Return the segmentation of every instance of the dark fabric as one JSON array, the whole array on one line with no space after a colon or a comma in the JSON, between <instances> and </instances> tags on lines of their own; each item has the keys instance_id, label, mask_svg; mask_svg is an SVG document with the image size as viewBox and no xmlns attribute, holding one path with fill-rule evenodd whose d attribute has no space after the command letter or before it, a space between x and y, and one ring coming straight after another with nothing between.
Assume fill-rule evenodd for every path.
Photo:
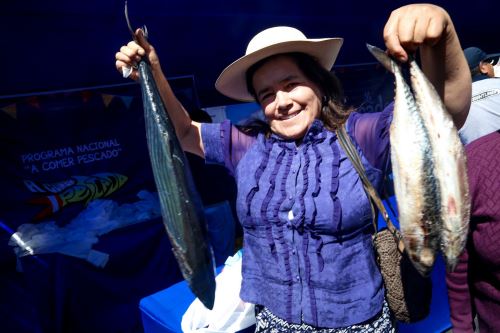
<instances>
[{"instance_id":1,"label":"dark fabric","mask_svg":"<svg viewBox=\"0 0 500 333\"><path fill-rule=\"evenodd\" d=\"M256 305L256 328L255 333L299 333L303 332L320 333L395 333L395 328L393 325L394 321L387 303L384 303L383 309L374 317L363 323L361 323L347 327L330 329L314 327L303 323L299 324L291 324L273 314L269 309Z\"/></svg>"},{"instance_id":2,"label":"dark fabric","mask_svg":"<svg viewBox=\"0 0 500 333\"><path fill-rule=\"evenodd\" d=\"M471 201L471 212L469 236L467 245L454 272L447 274L447 282L452 324L454 333L474 333L473 323L475 315L477 315L480 333L489 333L500 332L500 203L500 131L496 131L476 140L466 146L470 195Z\"/></svg>"},{"instance_id":3,"label":"dark fabric","mask_svg":"<svg viewBox=\"0 0 500 333\"><path fill-rule=\"evenodd\" d=\"M27 289L34 301L34 307L40 321L41 331L45 333L68 332L80 333L95 332L137 332L142 330L138 305L140 298L169 286L182 279L160 218L152 221L118 230L102 237L96 249L110 253L110 259L105 268L97 268L80 259L57 254L49 254L23 258L22 262Z\"/></svg>"}]
</instances>

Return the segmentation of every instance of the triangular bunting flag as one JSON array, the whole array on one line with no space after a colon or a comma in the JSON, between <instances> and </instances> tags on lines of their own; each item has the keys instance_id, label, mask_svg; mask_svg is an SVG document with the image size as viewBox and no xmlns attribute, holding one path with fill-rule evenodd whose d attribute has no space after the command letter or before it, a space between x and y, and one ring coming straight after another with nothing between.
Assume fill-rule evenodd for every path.
<instances>
[{"instance_id":1,"label":"triangular bunting flag","mask_svg":"<svg viewBox=\"0 0 500 333\"><path fill-rule=\"evenodd\" d=\"M108 107L112 100L113 100L114 96L112 95L105 94L101 94L101 96L103 100L105 107Z\"/></svg>"},{"instance_id":2,"label":"triangular bunting flag","mask_svg":"<svg viewBox=\"0 0 500 333\"><path fill-rule=\"evenodd\" d=\"M13 104L8 105L0 109L3 111L14 119L17 119L17 106L14 102Z\"/></svg>"},{"instance_id":3,"label":"triangular bunting flag","mask_svg":"<svg viewBox=\"0 0 500 333\"><path fill-rule=\"evenodd\" d=\"M92 97L92 92L88 91L81 91L80 94L83 101L85 103L89 102Z\"/></svg>"},{"instance_id":4,"label":"triangular bunting flag","mask_svg":"<svg viewBox=\"0 0 500 333\"><path fill-rule=\"evenodd\" d=\"M39 100L37 96L31 96L27 98L27 104L34 108L39 109L40 109L40 104Z\"/></svg>"},{"instance_id":5,"label":"triangular bunting flag","mask_svg":"<svg viewBox=\"0 0 500 333\"><path fill-rule=\"evenodd\" d=\"M133 97L129 96L120 96L120 97L122 101L125 105L127 109L129 109L132 102L133 101Z\"/></svg>"}]
</instances>

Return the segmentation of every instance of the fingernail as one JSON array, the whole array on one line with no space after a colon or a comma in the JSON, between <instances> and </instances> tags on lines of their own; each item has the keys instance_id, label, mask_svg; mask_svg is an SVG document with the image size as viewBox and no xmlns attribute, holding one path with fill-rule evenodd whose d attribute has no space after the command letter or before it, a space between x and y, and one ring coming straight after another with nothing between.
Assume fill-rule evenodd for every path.
<instances>
[{"instance_id":1,"label":"fingernail","mask_svg":"<svg viewBox=\"0 0 500 333\"><path fill-rule=\"evenodd\" d=\"M129 67L124 66L123 68L122 66L122 72L123 78L127 78L131 75L132 71L132 69L133 68Z\"/></svg>"}]
</instances>

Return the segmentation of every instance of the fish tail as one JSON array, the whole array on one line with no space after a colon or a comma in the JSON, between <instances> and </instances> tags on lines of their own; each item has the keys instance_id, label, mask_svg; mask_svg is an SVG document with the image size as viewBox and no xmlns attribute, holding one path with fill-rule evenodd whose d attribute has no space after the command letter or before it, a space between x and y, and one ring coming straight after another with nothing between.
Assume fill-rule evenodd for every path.
<instances>
[{"instance_id":1,"label":"fish tail","mask_svg":"<svg viewBox=\"0 0 500 333\"><path fill-rule=\"evenodd\" d=\"M35 198L28 201L29 204L38 205L44 205L45 207L40 212L35 215L34 220L38 221L50 216L54 213L60 210L64 205L64 203L60 196L56 195L52 195L43 197Z\"/></svg>"},{"instance_id":2,"label":"fish tail","mask_svg":"<svg viewBox=\"0 0 500 333\"><path fill-rule=\"evenodd\" d=\"M389 72L394 73L394 69L393 68L394 64L394 60L389 56L382 50L379 48L369 44L365 44L370 52Z\"/></svg>"}]
</instances>

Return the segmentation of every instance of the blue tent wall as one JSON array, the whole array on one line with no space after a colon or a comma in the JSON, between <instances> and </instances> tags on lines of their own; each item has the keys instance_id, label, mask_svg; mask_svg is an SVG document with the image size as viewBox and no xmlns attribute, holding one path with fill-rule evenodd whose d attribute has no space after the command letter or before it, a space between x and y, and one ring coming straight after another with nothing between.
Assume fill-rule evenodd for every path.
<instances>
[{"instance_id":1,"label":"blue tent wall","mask_svg":"<svg viewBox=\"0 0 500 333\"><path fill-rule=\"evenodd\" d=\"M356 1L298 0L255 1L193 0L160 1L156 0L128 0L129 11L133 26L147 25L150 37L160 55L164 69L169 76L195 75L203 107L230 103L214 90L214 82L221 70L228 64L243 54L247 43L254 34L265 28L276 25L290 25L298 28L311 38L331 37L344 37L345 41L337 61L340 66L375 61L365 47L365 43L383 46L382 33L383 26L391 11L397 7L412 2L400 0L387 2L360 0ZM4 64L0 84L0 96L16 94L113 84L126 82L114 68L114 53L130 39L124 18L124 0L100 1L96 0L80 1L66 1L62 0L44 1L31 0L15 1L0 1L0 25L4 47L0 58ZM448 0L433 1L445 7L453 18L463 46L480 46L487 52L498 52L496 19L496 0L479 0L474 3Z\"/></svg>"}]
</instances>

